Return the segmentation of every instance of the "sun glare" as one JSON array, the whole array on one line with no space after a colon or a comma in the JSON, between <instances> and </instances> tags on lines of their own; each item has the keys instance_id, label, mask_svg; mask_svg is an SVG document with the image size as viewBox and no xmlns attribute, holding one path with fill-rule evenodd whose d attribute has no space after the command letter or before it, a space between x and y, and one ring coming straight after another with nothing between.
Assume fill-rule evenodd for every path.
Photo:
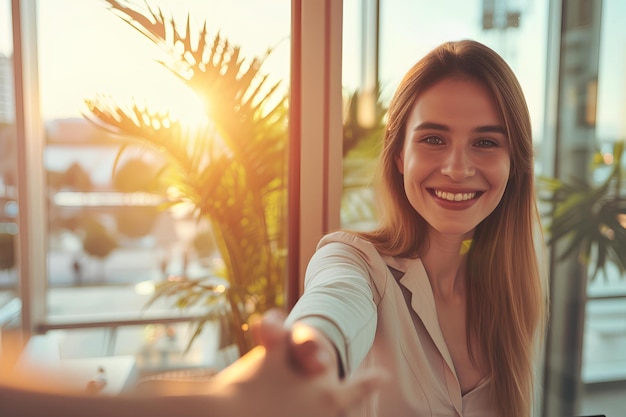
<instances>
[{"instance_id":1,"label":"sun glare","mask_svg":"<svg viewBox=\"0 0 626 417\"><path fill-rule=\"evenodd\" d=\"M298 326L294 326L292 334L292 338L293 342L297 344L301 344L305 342L314 338L314 334L311 329L305 326Z\"/></svg>"},{"instance_id":2,"label":"sun glare","mask_svg":"<svg viewBox=\"0 0 626 417\"><path fill-rule=\"evenodd\" d=\"M181 88L162 91L159 97L155 98L155 105L160 109L164 109L169 111L173 119L178 120L185 127L192 130L199 130L206 126L208 122L207 118L208 110L203 102L195 92L185 86L181 86Z\"/></svg>"}]
</instances>

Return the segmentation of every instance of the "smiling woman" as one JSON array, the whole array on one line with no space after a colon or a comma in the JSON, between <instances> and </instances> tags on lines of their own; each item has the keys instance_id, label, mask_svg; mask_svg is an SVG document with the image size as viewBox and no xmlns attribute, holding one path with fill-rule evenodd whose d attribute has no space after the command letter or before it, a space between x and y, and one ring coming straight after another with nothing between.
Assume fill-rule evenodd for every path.
<instances>
[{"instance_id":1,"label":"smiling woman","mask_svg":"<svg viewBox=\"0 0 626 417\"><path fill-rule=\"evenodd\" d=\"M380 223L370 232L340 231L323 236L308 266L304 293L289 315L288 324L308 323L318 331L316 337L334 358L336 375L358 374L371 367L384 365L391 373L393 382L382 388L379 396L360 410L360 416L395 415L464 415L528 417L533 407L535 344L544 331L546 295L539 269L535 245L539 223L533 185L532 141L529 115L518 79L503 58L490 48L472 39L442 43L420 60L404 76L390 104L377 180L381 211Z\"/></svg>"}]
</instances>

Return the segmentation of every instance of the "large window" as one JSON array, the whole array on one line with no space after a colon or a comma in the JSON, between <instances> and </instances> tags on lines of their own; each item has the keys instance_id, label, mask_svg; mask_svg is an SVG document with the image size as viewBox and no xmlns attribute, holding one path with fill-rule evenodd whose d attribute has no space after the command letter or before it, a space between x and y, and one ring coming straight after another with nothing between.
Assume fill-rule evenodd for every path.
<instances>
[{"instance_id":1,"label":"large window","mask_svg":"<svg viewBox=\"0 0 626 417\"><path fill-rule=\"evenodd\" d=\"M622 274L614 263L609 263L605 275L599 275L588 284L583 352L582 380L586 385L586 390L593 393L602 392L602 384L612 384L612 391L626 393L624 387L619 388L620 382L626 380L626 301L626 277ZM602 15L600 31L599 72L598 76L597 113L595 132L598 149L605 155L611 155L615 142L626 140L626 126L623 115L626 107L626 83L622 75L626 69L626 35L621 25L626 16L626 5L616 0L604 0L602 4ZM592 171L590 181L596 183L603 181L608 172L609 168L600 168ZM621 222L626 228L626 219ZM622 198L625 193L622 187Z\"/></svg>"},{"instance_id":2,"label":"large window","mask_svg":"<svg viewBox=\"0 0 626 417\"><path fill-rule=\"evenodd\" d=\"M583 147L596 148L608 154L616 141L623 140L626 130L623 117L626 93L623 74L626 56L626 40L620 26L626 10L620 1L534 1L465 1L445 0L436 2L389 0L354 1L344 0L344 93L349 96L353 91L377 89L382 107L388 102L404 72L428 51L444 41L471 38L486 43L501 54L517 74L527 99L531 116L536 158L536 175L553 176L559 160L555 150L560 139L559 152L578 154ZM537 388L537 393L550 405L542 411L546 415L555 410L561 414L619 414L621 409L618 403L623 396L626 365L624 359L626 331L625 322L625 280L615 265L609 264L607 276L583 282L581 291L564 298L562 288L575 286L575 280L565 274L552 304L557 313L552 318L557 327L548 338L545 366L562 369L543 369L549 376ZM350 160L366 155L362 152L346 158L342 219L347 227L369 227L375 220L375 211L363 211L363 195L373 201L372 195L361 191L360 198L355 198ZM581 80L586 89L577 93L570 81L581 69L573 66L577 59L592 62L589 67L597 67L597 74ZM562 138L571 134L566 125L572 120L582 119L593 113L589 130L572 132L580 137ZM577 19L577 28L569 35L561 34L562 14ZM600 168L584 180L597 184L605 178L608 169ZM359 102L364 113L375 114L372 101L365 97ZM571 334L571 338L558 340L562 332ZM574 269L581 268L576 259L570 259ZM365 226L361 221L364 214L369 217ZM599 60L592 55L598 46ZM562 364L554 358L568 357ZM346 112L344 119L349 121L350 113ZM601 10L601 20L594 17Z\"/></svg>"},{"instance_id":3,"label":"large window","mask_svg":"<svg viewBox=\"0 0 626 417\"><path fill-rule=\"evenodd\" d=\"M177 323L204 314L206 307L176 308L176 298L159 298L146 309L157 284L169 276L199 278L214 275L218 290L224 262L212 236L213 228L205 216L198 222L188 203L169 208L162 203L172 198L173 189L154 186L154 179L164 170L165 158L160 150L129 139L128 132L104 130L87 102L116 106L120 109L145 108L183 125L183 133L200 131L206 109L196 93L166 66L167 55L108 4L113 2L94 0L62 0L58 1L22 1L24 55L34 55L36 66L20 65L30 90L36 92L36 111L27 115L27 123L39 126L39 137L28 136L41 147L41 160L35 160L43 169L42 187L32 186L47 214L45 229L36 231L45 241L45 276L32 276L34 287L46 290L25 294L24 307L45 306L43 313L32 317L32 329L56 335L65 357L137 354L141 365L158 368L153 359L170 355L169 366L196 365L214 362L217 324L208 324L190 353L182 355L191 334L186 323ZM166 16L165 29L170 30L167 19L172 15L184 37L188 17L194 44L206 23L207 52L219 34L222 48L240 48L237 58L249 66L253 58L264 59L260 72L268 77L265 88L278 84L274 97L286 96L289 92L291 7L288 0L248 1L156 1L131 3L149 17L148 4L158 17L159 7ZM0 44L0 99L3 111L12 82L2 74L11 74L9 45ZM10 3L3 0L1 30L9 32ZM4 170L0 172L0 194L3 199L10 190ZM8 273L1 269L0 284L4 290ZM228 104L217 100L215 113L227 114L218 107ZM280 166L287 167L286 155Z\"/></svg>"}]
</instances>

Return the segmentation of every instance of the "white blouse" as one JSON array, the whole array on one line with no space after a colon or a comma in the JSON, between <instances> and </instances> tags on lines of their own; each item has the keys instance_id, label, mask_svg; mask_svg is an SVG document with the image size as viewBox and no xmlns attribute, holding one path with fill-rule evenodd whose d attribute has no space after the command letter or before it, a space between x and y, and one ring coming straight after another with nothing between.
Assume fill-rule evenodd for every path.
<instances>
[{"instance_id":1,"label":"white blouse","mask_svg":"<svg viewBox=\"0 0 626 417\"><path fill-rule=\"evenodd\" d=\"M451 357L439 325L433 292L421 260L381 256L372 244L348 232L335 232L323 237L307 268L304 292L290 313L287 322L303 321L327 335L336 347L347 376L372 366L382 367L392 374L391 380L359 410L351 415L361 417L446 416L481 417L497 417L495 402L491 398L490 381L485 379L469 392L462 394Z\"/></svg>"}]
</instances>

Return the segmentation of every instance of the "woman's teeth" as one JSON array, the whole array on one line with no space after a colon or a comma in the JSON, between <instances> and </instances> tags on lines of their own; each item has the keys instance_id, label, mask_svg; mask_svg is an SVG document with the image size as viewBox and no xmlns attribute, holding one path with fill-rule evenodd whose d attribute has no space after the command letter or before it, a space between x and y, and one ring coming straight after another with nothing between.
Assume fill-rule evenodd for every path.
<instances>
[{"instance_id":1,"label":"woman's teeth","mask_svg":"<svg viewBox=\"0 0 626 417\"><path fill-rule=\"evenodd\" d=\"M464 193L453 193L435 190L435 195L440 198L450 201L464 201L472 199L476 196L476 192Z\"/></svg>"}]
</instances>

